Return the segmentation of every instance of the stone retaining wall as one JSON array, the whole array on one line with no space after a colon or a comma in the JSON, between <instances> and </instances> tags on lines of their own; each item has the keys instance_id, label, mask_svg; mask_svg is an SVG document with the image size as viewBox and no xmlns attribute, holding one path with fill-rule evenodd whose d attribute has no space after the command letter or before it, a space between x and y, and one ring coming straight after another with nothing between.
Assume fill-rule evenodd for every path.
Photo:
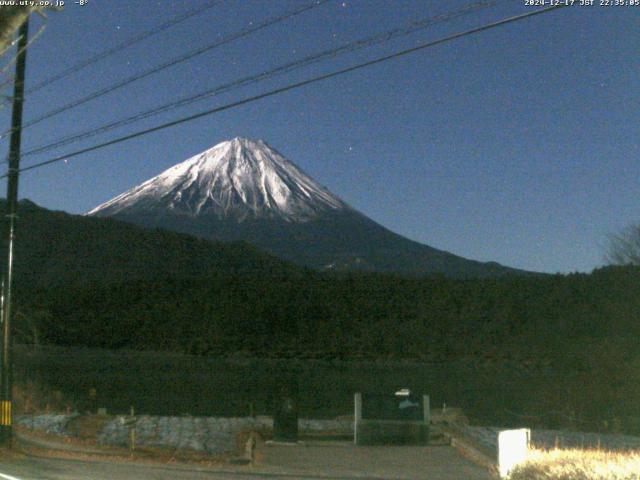
<instances>
[{"instance_id":1,"label":"stone retaining wall","mask_svg":"<svg viewBox=\"0 0 640 480\"><path fill-rule=\"evenodd\" d=\"M189 416L167 417L142 415L135 418L136 445L188 450L211 453L221 453L234 451L236 447L236 436L239 432L254 430L273 430L273 418L265 416L225 418L221 417L193 417ZM69 422L79 415L48 415L24 415L16 417L16 424L30 429L63 436L71 436L66 428ZM124 417L113 417L107 423L96 439L99 444L113 446L129 446L129 427L123 423ZM299 419L299 428L301 432L316 433L325 432L353 434L353 423L348 420L329 420Z\"/></svg>"},{"instance_id":2,"label":"stone retaining wall","mask_svg":"<svg viewBox=\"0 0 640 480\"><path fill-rule=\"evenodd\" d=\"M70 421L79 416L79 414L44 414L42 415L17 415L14 419L14 424L31 430L43 432L49 434L65 436L68 435L66 428Z\"/></svg>"}]
</instances>

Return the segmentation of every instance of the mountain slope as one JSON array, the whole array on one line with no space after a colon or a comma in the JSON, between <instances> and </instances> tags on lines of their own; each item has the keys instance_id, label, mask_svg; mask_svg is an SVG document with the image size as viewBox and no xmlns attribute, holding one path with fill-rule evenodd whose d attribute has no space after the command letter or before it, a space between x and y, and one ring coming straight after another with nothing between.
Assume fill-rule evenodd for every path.
<instances>
[{"instance_id":1,"label":"mountain slope","mask_svg":"<svg viewBox=\"0 0 640 480\"><path fill-rule=\"evenodd\" d=\"M228 276L254 274L267 277L271 275L284 278L306 275L301 269L264 253L245 243L225 243L213 242L173 232L148 229L107 218L94 218L46 210L28 201L21 201L19 207L19 221L16 248L15 278L19 285L17 291L54 288L63 286L67 288L91 285L128 284L139 281L167 279L206 278L223 275ZM5 211L6 203L3 199L0 203L0 213Z\"/></svg>"},{"instance_id":2,"label":"mountain slope","mask_svg":"<svg viewBox=\"0 0 640 480\"><path fill-rule=\"evenodd\" d=\"M494 262L484 263L470 260L412 241L392 232L355 210L321 186L263 141L237 138L224 142L171 168L90 211L87 215L111 217L150 228L162 228L212 239L228 241L242 240L281 258L306 266L322 269L353 269L414 274L442 273L454 277L480 277L522 272L502 266Z\"/></svg>"}]
</instances>

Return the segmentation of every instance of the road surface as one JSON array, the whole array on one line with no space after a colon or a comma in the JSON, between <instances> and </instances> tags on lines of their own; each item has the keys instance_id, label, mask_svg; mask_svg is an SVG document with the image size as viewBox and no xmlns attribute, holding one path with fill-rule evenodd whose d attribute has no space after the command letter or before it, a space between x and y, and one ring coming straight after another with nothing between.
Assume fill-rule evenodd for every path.
<instances>
[{"instance_id":1,"label":"road surface","mask_svg":"<svg viewBox=\"0 0 640 480\"><path fill-rule=\"evenodd\" d=\"M263 448L263 456L255 466L232 469L209 470L195 466L153 465L127 462L89 461L23 456L0 460L0 480L202 480L206 479L253 480L263 479L278 480L328 479L343 480L363 479L450 480L489 480L493 478L488 472L463 458L453 448L444 446L426 447L356 447L352 445L300 445L294 446L268 445Z\"/></svg>"}]
</instances>

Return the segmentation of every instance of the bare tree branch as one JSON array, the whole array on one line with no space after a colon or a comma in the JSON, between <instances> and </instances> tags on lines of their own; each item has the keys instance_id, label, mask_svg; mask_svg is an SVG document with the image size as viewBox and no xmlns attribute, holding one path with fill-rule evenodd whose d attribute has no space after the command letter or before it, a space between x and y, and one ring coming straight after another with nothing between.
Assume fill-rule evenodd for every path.
<instances>
[{"instance_id":1,"label":"bare tree branch","mask_svg":"<svg viewBox=\"0 0 640 480\"><path fill-rule=\"evenodd\" d=\"M605 256L607 262L614 265L640 265L640 224L634 224L622 230L619 234L609 236L608 250Z\"/></svg>"}]
</instances>

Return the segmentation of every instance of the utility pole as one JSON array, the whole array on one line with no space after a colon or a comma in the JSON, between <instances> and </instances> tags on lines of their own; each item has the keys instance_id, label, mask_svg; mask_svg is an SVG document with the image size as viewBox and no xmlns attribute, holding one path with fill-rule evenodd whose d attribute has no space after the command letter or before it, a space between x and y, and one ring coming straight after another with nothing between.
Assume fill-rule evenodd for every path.
<instances>
[{"instance_id":1,"label":"utility pole","mask_svg":"<svg viewBox=\"0 0 640 480\"><path fill-rule=\"evenodd\" d=\"M12 441L12 364L11 347L12 293L14 249L18 199L18 187L20 163L21 134L27 46L28 38L28 17L20 28L14 85L12 120L12 127L10 143L7 193L7 229L8 237L6 249L6 266L2 292L2 349L0 375L0 446L11 447Z\"/></svg>"}]
</instances>

